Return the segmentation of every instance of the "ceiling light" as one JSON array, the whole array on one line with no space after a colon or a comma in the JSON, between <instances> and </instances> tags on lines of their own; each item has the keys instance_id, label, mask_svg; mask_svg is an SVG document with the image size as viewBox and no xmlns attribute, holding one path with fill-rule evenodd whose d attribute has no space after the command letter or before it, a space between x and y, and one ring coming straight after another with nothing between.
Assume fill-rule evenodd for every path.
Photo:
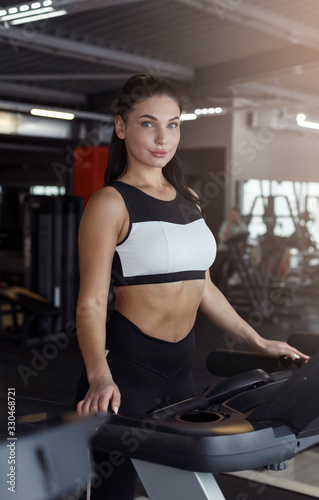
<instances>
[{"instance_id":1,"label":"ceiling light","mask_svg":"<svg viewBox=\"0 0 319 500\"><path fill-rule=\"evenodd\" d=\"M223 112L223 108L219 107L214 107L216 108L199 108L195 109L194 113L199 116L202 115L210 115L219 114Z\"/></svg>"},{"instance_id":2,"label":"ceiling light","mask_svg":"<svg viewBox=\"0 0 319 500\"><path fill-rule=\"evenodd\" d=\"M27 17L20 19L16 19L12 21L11 22L12 25L17 25L36 21L46 19L62 16L68 13L65 9L60 11L55 11L44 14L38 15L34 15L31 17Z\"/></svg>"},{"instance_id":3,"label":"ceiling light","mask_svg":"<svg viewBox=\"0 0 319 500\"><path fill-rule=\"evenodd\" d=\"M180 117L181 122L182 121L186 121L193 120L197 119L197 115L194 113L182 113Z\"/></svg>"},{"instance_id":4,"label":"ceiling light","mask_svg":"<svg viewBox=\"0 0 319 500\"><path fill-rule=\"evenodd\" d=\"M55 10L51 7L45 7L47 8L40 9L35 12L36 11L29 11L15 14L7 15L2 17L1 20L6 21L11 21L17 19L28 17L31 17L32 19L36 16L43 13L47 13Z\"/></svg>"},{"instance_id":5,"label":"ceiling light","mask_svg":"<svg viewBox=\"0 0 319 500\"><path fill-rule=\"evenodd\" d=\"M46 109L42 109L33 108L30 112L32 115L37 116L52 118L67 120L73 120L76 116L72 113L67 112L55 111Z\"/></svg>"},{"instance_id":6,"label":"ceiling light","mask_svg":"<svg viewBox=\"0 0 319 500\"><path fill-rule=\"evenodd\" d=\"M306 120L306 115L303 113L299 113L296 117L296 120L299 124L299 122L302 122Z\"/></svg>"},{"instance_id":7,"label":"ceiling light","mask_svg":"<svg viewBox=\"0 0 319 500\"><path fill-rule=\"evenodd\" d=\"M300 127L303 127L311 129L319 130L319 124L318 122L314 122L303 120L296 121Z\"/></svg>"},{"instance_id":8,"label":"ceiling light","mask_svg":"<svg viewBox=\"0 0 319 500\"><path fill-rule=\"evenodd\" d=\"M51 5L53 4L52 0L45 0L42 2L35 2L28 4L21 4L20 6L14 7L9 8L8 11L3 9L0 12L0 21L7 21L13 25L17 25L61 16L67 14L67 10L57 10Z\"/></svg>"},{"instance_id":9,"label":"ceiling light","mask_svg":"<svg viewBox=\"0 0 319 500\"><path fill-rule=\"evenodd\" d=\"M307 118L305 114L303 113L301 113L296 116L296 118L297 124L301 127L312 129L319 130L319 123L317 122L307 121L306 118Z\"/></svg>"}]
</instances>

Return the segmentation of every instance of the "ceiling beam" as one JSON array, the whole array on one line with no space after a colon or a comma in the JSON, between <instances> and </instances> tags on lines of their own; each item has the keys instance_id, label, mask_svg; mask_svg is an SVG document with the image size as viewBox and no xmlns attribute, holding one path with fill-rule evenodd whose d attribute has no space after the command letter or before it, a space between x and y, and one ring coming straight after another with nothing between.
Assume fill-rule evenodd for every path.
<instances>
[{"instance_id":1,"label":"ceiling beam","mask_svg":"<svg viewBox=\"0 0 319 500\"><path fill-rule=\"evenodd\" d=\"M114 115L110 114L94 113L94 112L78 110L70 109L63 109L55 107L51 107L45 106L46 110L54 111L58 111L69 112L75 115L76 118L81 119L90 120L108 123L113 127L114 121ZM18 102L13 102L0 100L0 110L17 112L24 113L30 113L31 109L39 107L39 104L24 103Z\"/></svg>"},{"instance_id":2,"label":"ceiling beam","mask_svg":"<svg viewBox=\"0 0 319 500\"><path fill-rule=\"evenodd\" d=\"M62 104L78 105L82 105L86 103L86 96L83 94L75 92L70 92L64 91L29 85L19 84L4 81L0 81L0 95L14 97L21 99L34 99L46 102L58 102Z\"/></svg>"},{"instance_id":3,"label":"ceiling beam","mask_svg":"<svg viewBox=\"0 0 319 500\"><path fill-rule=\"evenodd\" d=\"M53 10L66 10L68 14L73 14L81 12L117 6L119 5L137 3L144 2L147 0L53 0L52 5ZM23 3L14 4L10 5L10 8L16 8L19 10L20 6L24 5L28 5L30 7L31 4L36 2L21 2ZM36 13L36 9L34 12Z\"/></svg>"},{"instance_id":4,"label":"ceiling beam","mask_svg":"<svg viewBox=\"0 0 319 500\"><path fill-rule=\"evenodd\" d=\"M173 0L179 3L201 10L218 17L221 20L227 20L231 22L237 23L279 38L294 44L306 46L318 50L319 46L319 29L294 20L270 10L255 5L251 2L222 0Z\"/></svg>"},{"instance_id":5,"label":"ceiling beam","mask_svg":"<svg viewBox=\"0 0 319 500\"><path fill-rule=\"evenodd\" d=\"M22 81L20 80L29 81L74 81L82 80L87 81L93 80L94 81L100 80L105 81L115 81L124 80L128 79L131 75L131 73L64 73L60 74L56 73L38 74L28 74L24 73L22 74L0 74L0 81Z\"/></svg>"},{"instance_id":6,"label":"ceiling beam","mask_svg":"<svg viewBox=\"0 0 319 500\"><path fill-rule=\"evenodd\" d=\"M254 97L266 98L272 97L276 99L272 101L272 106L279 100L285 100L288 102L298 102L311 107L318 106L319 104L319 99L318 95L313 95L298 91L282 87L278 85L273 85L264 83L256 82L248 82L250 83L245 83L235 86L234 91L235 94L239 94L241 96L249 95L250 99Z\"/></svg>"},{"instance_id":7,"label":"ceiling beam","mask_svg":"<svg viewBox=\"0 0 319 500\"><path fill-rule=\"evenodd\" d=\"M72 58L92 63L120 68L134 72L140 71L147 72L156 72L180 80L189 80L193 78L194 72L191 67L160 60L154 58L112 49L104 47L71 40L37 32L28 33L26 31L10 27L0 27L0 39L4 39L9 43L25 47L32 50L40 52L48 53L55 56Z\"/></svg>"},{"instance_id":8,"label":"ceiling beam","mask_svg":"<svg viewBox=\"0 0 319 500\"><path fill-rule=\"evenodd\" d=\"M204 68L196 71L196 84L192 91L198 95L209 95L214 91L218 92L227 88L231 88L244 83L268 80L296 74L302 72L311 71L319 66L319 55L318 51L304 47L296 46L296 47L269 52L260 56L260 54L237 60L219 64Z\"/></svg>"},{"instance_id":9,"label":"ceiling beam","mask_svg":"<svg viewBox=\"0 0 319 500\"><path fill-rule=\"evenodd\" d=\"M64 9L68 11L68 13L76 13L85 11L105 8L112 7L124 4L128 4L145 2L147 0L59 0L57 3L56 8L60 9Z\"/></svg>"}]
</instances>

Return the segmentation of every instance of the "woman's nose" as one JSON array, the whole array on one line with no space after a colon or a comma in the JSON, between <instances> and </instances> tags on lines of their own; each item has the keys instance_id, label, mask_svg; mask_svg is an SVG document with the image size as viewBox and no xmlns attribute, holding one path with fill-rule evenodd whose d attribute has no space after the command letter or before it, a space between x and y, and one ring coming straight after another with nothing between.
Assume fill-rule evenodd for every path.
<instances>
[{"instance_id":1,"label":"woman's nose","mask_svg":"<svg viewBox=\"0 0 319 500\"><path fill-rule=\"evenodd\" d=\"M166 144L167 142L166 132L165 131L160 129L157 134L156 139L156 143L159 144Z\"/></svg>"}]
</instances>

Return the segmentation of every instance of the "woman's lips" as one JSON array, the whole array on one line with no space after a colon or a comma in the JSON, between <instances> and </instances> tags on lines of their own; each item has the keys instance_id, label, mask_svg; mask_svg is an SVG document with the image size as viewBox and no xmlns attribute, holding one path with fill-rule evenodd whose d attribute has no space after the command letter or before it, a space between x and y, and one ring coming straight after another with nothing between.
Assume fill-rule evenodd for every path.
<instances>
[{"instance_id":1,"label":"woman's lips","mask_svg":"<svg viewBox=\"0 0 319 500\"><path fill-rule=\"evenodd\" d=\"M151 153L152 155L157 157L159 158L163 158L167 156L168 152L163 150L153 150L155 151L151 151Z\"/></svg>"}]
</instances>

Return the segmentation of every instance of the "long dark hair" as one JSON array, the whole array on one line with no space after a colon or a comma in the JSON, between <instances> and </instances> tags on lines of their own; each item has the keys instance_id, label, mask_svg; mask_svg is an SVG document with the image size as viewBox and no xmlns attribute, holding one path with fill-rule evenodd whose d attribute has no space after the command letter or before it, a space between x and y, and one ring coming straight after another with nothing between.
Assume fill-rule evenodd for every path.
<instances>
[{"instance_id":1,"label":"long dark hair","mask_svg":"<svg viewBox=\"0 0 319 500\"><path fill-rule=\"evenodd\" d=\"M135 105L151 97L164 95L170 97L176 101L182 114L186 100L179 88L169 81L163 78L151 75L134 75L126 82L122 88L116 104L116 114L120 116L125 124L129 115ZM119 139L114 128L109 148L108 162L104 177L105 185L109 185L119 178L125 173L127 166L127 155L125 143L123 139ZM163 169L163 175L174 188L185 197L197 205L199 204L198 198L189 190L182 168L181 163L176 154Z\"/></svg>"}]
</instances>

